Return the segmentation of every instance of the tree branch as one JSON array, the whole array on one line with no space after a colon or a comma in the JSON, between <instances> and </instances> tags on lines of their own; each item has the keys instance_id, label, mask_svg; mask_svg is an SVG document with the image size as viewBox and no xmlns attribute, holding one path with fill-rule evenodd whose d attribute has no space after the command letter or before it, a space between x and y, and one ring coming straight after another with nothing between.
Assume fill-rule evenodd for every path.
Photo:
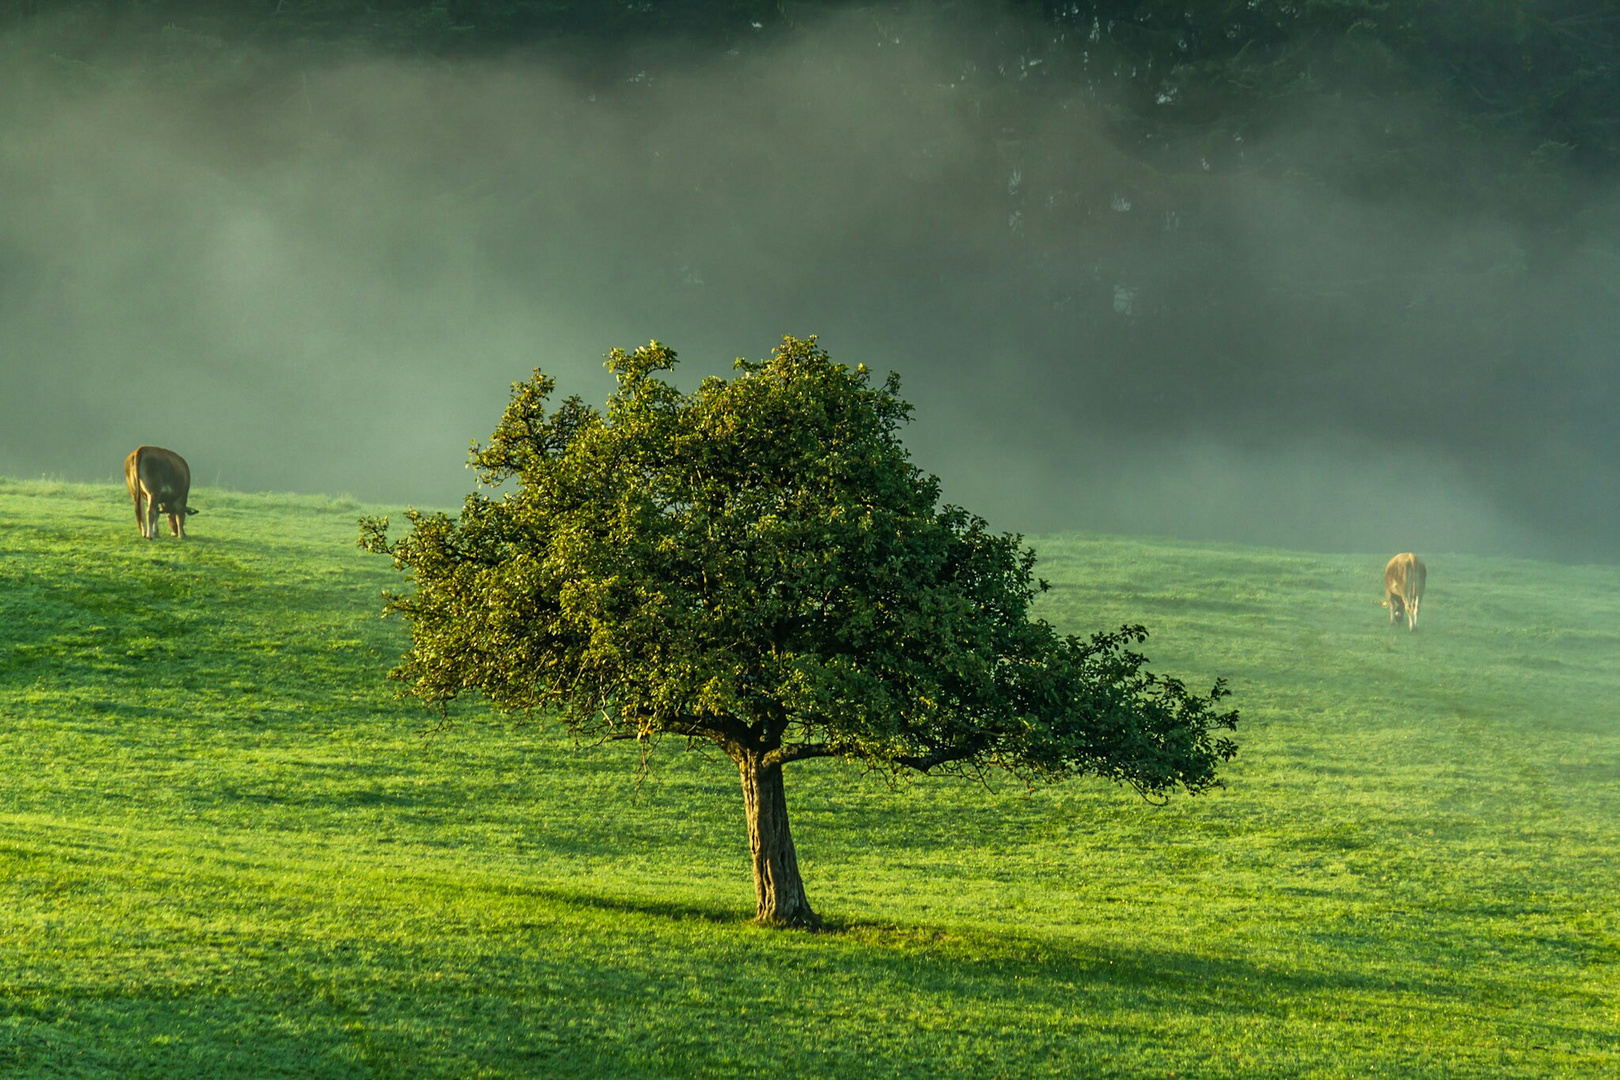
<instances>
[{"instance_id":1,"label":"tree branch","mask_svg":"<svg viewBox=\"0 0 1620 1080\"><path fill-rule=\"evenodd\" d=\"M892 760L896 763L926 774L934 767L946 763L971 759L982 753L983 747L977 746L941 747L928 754L917 756L897 756Z\"/></svg>"},{"instance_id":2,"label":"tree branch","mask_svg":"<svg viewBox=\"0 0 1620 1080\"><path fill-rule=\"evenodd\" d=\"M766 754L761 762L766 766L777 766L797 761L836 756L836 752L827 744L788 744Z\"/></svg>"},{"instance_id":3,"label":"tree branch","mask_svg":"<svg viewBox=\"0 0 1620 1080\"><path fill-rule=\"evenodd\" d=\"M689 738L711 739L724 746L732 744L748 748L757 748L757 742L741 722L730 716L688 716L654 720L649 728L638 725L637 730L616 730L606 735L601 741L639 741L651 735L666 734Z\"/></svg>"}]
</instances>

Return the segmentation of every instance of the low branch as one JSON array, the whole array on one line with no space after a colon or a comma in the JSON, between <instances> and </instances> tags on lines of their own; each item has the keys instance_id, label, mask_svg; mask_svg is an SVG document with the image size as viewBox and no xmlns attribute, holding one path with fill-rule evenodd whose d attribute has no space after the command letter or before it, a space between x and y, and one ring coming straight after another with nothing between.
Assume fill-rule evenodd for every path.
<instances>
[{"instance_id":1,"label":"low branch","mask_svg":"<svg viewBox=\"0 0 1620 1080\"><path fill-rule=\"evenodd\" d=\"M762 762L766 767L777 766L797 761L836 756L836 752L828 744L788 744L768 753L763 757Z\"/></svg>"},{"instance_id":2,"label":"low branch","mask_svg":"<svg viewBox=\"0 0 1620 1080\"><path fill-rule=\"evenodd\" d=\"M917 756L898 756L893 759L894 763L926 774L933 768L942 764L970 759L979 755L983 748L979 746L958 746L940 748L928 754Z\"/></svg>"},{"instance_id":3,"label":"low branch","mask_svg":"<svg viewBox=\"0 0 1620 1080\"><path fill-rule=\"evenodd\" d=\"M757 745L749 731L740 721L728 716L689 716L656 720L645 726L638 724L636 730L617 729L607 734L602 741L639 741L651 736L667 734L690 738L711 739L723 745L732 744L747 747Z\"/></svg>"}]
</instances>

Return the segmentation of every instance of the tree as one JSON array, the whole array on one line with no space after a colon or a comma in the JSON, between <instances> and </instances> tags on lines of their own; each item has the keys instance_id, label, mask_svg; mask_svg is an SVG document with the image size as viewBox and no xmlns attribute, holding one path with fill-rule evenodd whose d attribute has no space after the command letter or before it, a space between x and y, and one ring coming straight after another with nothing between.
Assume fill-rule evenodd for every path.
<instances>
[{"instance_id":1,"label":"tree","mask_svg":"<svg viewBox=\"0 0 1620 1080\"><path fill-rule=\"evenodd\" d=\"M412 644L392 676L407 684L401 692L441 706L473 688L499 708L551 715L582 737L647 744L669 735L718 746L740 771L760 922L815 926L789 828L782 769L793 762L830 756L897 771L976 773L999 766L1031 781L1095 773L1154 795L1207 789L1236 746L1214 730L1236 726L1237 713L1217 711L1222 681L1203 697L1144 669L1139 625L1077 639L1029 617L1035 554L958 507L939 505L939 481L915 468L897 433L910 414L895 375L875 387L866 368L835 364L815 340L787 338L767 362L737 361L735 379L708 378L688 396L659 375L675 366L675 353L660 343L608 354L617 385L603 413L572 396L548 412L555 380L539 372L518 384L491 441L470 454L481 485L507 491L469 494L459 519L409 510L410 534L390 543L387 518L362 519L361 545L411 574L415 593L386 599L412 623Z\"/></svg>"}]
</instances>

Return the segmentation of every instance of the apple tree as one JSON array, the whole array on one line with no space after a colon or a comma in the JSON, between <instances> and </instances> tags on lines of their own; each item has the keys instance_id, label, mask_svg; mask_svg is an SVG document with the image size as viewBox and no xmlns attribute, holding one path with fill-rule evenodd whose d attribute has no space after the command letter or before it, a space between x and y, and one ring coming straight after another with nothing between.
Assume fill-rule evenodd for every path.
<instances>
[{"instance_id":1,"label":"apple tree","mask_svg":"<svg viewBox=\"0 0 1620 1080\"><path fill-rule=\"evenodd\" d=\"M608 354L617 387L602 410L571 396L552 407L555 380L539 372L517 384L493 437L470 454L480 485L456 517L408 511L409 533L391 541L386 517L362 520L361 546L391 556L414 588L386 599L411 625L411 646L392 674L410 695L440 706L473 689L497 707L551 717L589 739L643 743L671 736L717 746L739 771L760 922L793 927L817 924L797 864L784 787L784 767L812 758L835 757L887 770L940 774L1005 769L1031 782L1098 774L1153 796L1208 789L1237 748L1219 731L1236 727L1236 711L1221 711L1222 681L1201 695L1146 669L1140 625L1076 638L1030 616L1035 553L961 508L941 504L938 480L915 467L898 434L911 412L894 374L876 384L866 367L836 364L815 340L787 337L767 361L737 361L735 378L709 378L685 394L666 378L676 354L661 343Z\"/></svg>"}]
</instances>

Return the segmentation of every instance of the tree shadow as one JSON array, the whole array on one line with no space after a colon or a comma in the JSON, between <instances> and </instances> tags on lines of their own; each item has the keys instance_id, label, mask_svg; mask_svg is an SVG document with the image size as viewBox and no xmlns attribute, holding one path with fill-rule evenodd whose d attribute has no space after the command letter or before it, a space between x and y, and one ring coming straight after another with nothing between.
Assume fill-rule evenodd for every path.
<instances>
[{"instance_id":1,"label":"tree shadow","mask_svg":"<svg viewBox=\"0 0 1620 1080\"><path fill-rule=\"evenodd\" d=\"M639 915L675 923L687 922L721 926L746 926L752 923L751 915L739 907L703 903L687 898L659 898L614 896L547 885L521 887L510 891L517 892L569 907L622 914Z\"/></svg>"},{"instance_id":2,"label":"tree shadow","mask_svg":"<svg viewBox=\"0 0 1620 1080\"><path fill-rule=\"evenodd\" d=\"M924 981L941 980L963 988L996 986L995 996L1042 996L1037 988L1082 980L1096 991L1113 990L1164 1003L1221 1005L1237 986L1262 1012L1302 997L1355 993L1435 995L1438 991L1415 973L1411 977L1254 959L1244 956L1068 939L1019 930L892 922L826 915L817 927L769 928L759 925L746 908L688 899L611 896L551 886L522 887L523 893L571 908L645 917L668 926L681 923L759 931L762 941L778 941L785 952L814 947L818 941L833 949L861 951L861 964L877 978L912 981L922 972Z\"/></svg>"}]
</instances>

